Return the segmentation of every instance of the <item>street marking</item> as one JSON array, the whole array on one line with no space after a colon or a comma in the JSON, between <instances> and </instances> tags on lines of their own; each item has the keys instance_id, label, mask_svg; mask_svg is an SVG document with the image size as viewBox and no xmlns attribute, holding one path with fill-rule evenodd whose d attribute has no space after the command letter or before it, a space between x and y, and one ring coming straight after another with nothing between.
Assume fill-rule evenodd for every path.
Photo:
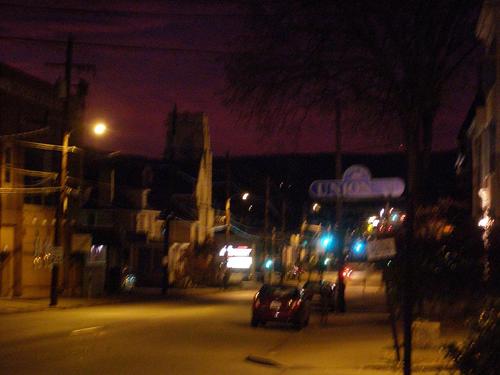
<instances>
[{"instance_id":1,"label":"street marking","mask_svg":"<svg viewBox=\"0 0 500 375\"><path fill-rule=\"evenodd\" d=\"M92 326L94 327L90 327L79 329L78 329L71 331L70 336L86 334L94 333L99 330L105 327L101 326Z\"/></svg>"}]
</instances>

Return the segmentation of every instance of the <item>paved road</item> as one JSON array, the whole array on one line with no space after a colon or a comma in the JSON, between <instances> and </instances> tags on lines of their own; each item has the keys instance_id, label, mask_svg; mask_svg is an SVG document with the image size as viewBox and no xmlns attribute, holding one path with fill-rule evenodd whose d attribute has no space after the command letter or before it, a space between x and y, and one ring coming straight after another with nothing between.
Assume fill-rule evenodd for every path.
<instances>
[{"instance_id":1,"label":"paved road","mask_svg":"<svg viewBox=\"0 0 500 375\"><path fill-rule=\"evenodd\" d=\"M5 315L0 317L0 374L170 374L304 374L359 374L359 370L382 359L384 350L390 345L390 334L380 301L380 291L374 289L362 297L360 293L349 301L351 312L344 316L332 315L327 327L320 326L317 317L313 317L310 326L299 332L279 325L254 329L249 326L251 291L231 291L187 298L182 300L100 306L58 311L50 311ZM276 360L286 367L279 368L257 364L245 359L250 355Z\"/></svg>"}]
</instances>

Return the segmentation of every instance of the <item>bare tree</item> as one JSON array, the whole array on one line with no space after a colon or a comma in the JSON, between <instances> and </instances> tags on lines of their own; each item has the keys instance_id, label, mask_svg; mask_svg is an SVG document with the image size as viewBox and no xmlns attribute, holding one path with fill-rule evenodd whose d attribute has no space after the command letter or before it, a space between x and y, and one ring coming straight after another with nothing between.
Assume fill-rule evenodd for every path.
<instances>
[{"instance_id":1,"label":"bare tree","mask_svg":"<svg viewBox=\"0 0 500 375\"><path fill-rule=\"evenodd\" d=\"M248 29L235 43L235 51L226 62L227 83L227 103L239 111L247 118L252 118L264 131L280 131L287 128L300 126L304 117L312 110L332 117L336 99L348 100L359 109L382 121L375 122L382 129L392 126L400 132L404 140L408 163L408 208L405 245L400 254L404 264L403 297L405 338L404 374L411 374L411 327L413 316L412 257L414 213L424 187L418 182L425 180L430 157L436 114L442 105L447 86L475 50L474 26L481 0L360 0L302 1L298 0L274 1L250 1Z\"/></svg>"}]
</instances>

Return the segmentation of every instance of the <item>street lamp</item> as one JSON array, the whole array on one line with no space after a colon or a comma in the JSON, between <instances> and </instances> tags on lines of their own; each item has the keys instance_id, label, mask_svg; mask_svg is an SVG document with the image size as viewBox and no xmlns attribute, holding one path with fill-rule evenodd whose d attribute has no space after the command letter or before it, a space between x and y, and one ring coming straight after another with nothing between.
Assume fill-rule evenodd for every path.
<instances>
[{"instance_id":1,"label":"street lamp","mask_svg":"<svg viewBox=\"0 0 500 375\"><path fill-rule=\"evenodd\" d=\"M67 178L68 174L68 162L69 140L72 133L76 128L64 131L63 138L61 161L60 180L61 190L59 200L59 205L56 211L56 219L54 244L61 249L63 260L63 286L67 287L69 276L69 253L67 247L67 241L65 228L68 205ZM57 261L52 264L51 277L50 300L50 306L57 306L57 291L59 267ZM105 122L98 122L93 127L93 133L98 136L103 135L107 129Z\"/></svg>"},{"instance_id":2,"label":"street lamp","mask_svg":"<svg viewBox=\"0 0 500 375\"><path fill-rule=\"evenodd\" d=\"M230 209L231 207L231 199L240 194L233 194L233 195L227 198L225 204L225 216L226 228L225 237L226 247L229 243L230 237L230 231L231 223L230 225L231 213ZM241 194L241 199L246 201L249 197L251 193L245 192Z\"/></svg>"},{"instance_id":3,"label":"street lamp","mask_svg":"<svg viewBox=\"0 0 500 375\"><path fill-rule=\"evenodd\" d=\"M108 129L107 130L107 125L103 122L99 122L95 124L93 128L93 131L95 135L100 136L106 133Z\"/></svg>"}]
</instances>

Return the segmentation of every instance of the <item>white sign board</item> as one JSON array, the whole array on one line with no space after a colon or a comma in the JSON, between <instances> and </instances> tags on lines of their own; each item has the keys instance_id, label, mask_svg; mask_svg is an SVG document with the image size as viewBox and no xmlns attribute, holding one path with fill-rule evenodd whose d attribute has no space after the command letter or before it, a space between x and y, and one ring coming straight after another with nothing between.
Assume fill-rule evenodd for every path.
<instances>
[{"instance_id":1,"label":"white sign board","mask_svg":"<svg viewBox=\"0 0 500 375\"><path fill-rule=\"evenodd\" d=\"M246 246L242 246L234 247L231 245L227 246L225 246L219 250L219 256L225 256L226 250L228 254L228 257L249 257L253 249Z\"/></svg>"},{"instance_id":2,"label":"white sign board","mask_svg":"<svg viewBox=\"0 0 500 375\"><path fill-rule=\"evenodd\" d=\"M380 239L372 240L367 242L367 257L368 261L373 261L393 258L396 254L396 246L394 238L386 238L384 239Z\"/></svg>"},{"instance_id":3,"label":"white sign board","mask_svg":"<svg viewBox=\"0 0 500 375\"><path fill-rule=\"evenodd\" d=\"M251 266L253 261L252 257L243 256L241 257L230 257L228 258L227 267L233 269L249 269Z\"/></svg>"},{"instance_id":4,"label":"white sign board","mask_svg":"<svg viewBox=\"0 0 500 375\"><path fill-rule=\"evenodd\" d=\"M345 171L341 180L319 180L315 181L310 185L309 192L311 198L316 199L324 199L322 200L334 199L340 196L346 199L362 199L377 198L400 197L403 193L405 189L404 181L400 178L372 178L369 170L365 167L361 165L353 165Z\"/></svg>"}]
</instances>

